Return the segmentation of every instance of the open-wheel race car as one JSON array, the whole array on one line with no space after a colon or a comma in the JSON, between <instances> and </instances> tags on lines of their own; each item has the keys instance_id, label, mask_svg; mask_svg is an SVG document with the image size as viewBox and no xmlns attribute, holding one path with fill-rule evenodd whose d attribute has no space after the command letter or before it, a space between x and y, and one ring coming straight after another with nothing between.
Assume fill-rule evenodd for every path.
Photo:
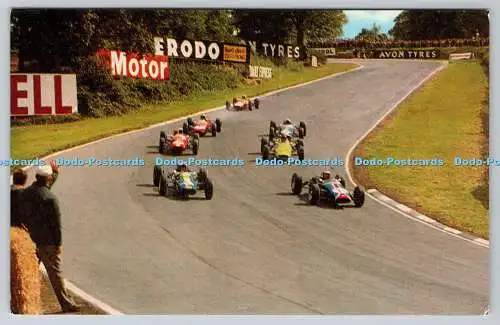
<instances>
[{"instance_id":1,"label":"open-wheel race car","mask_svg":"<svg viewBox=\"0 0 500 325\"><path fill-rule=\"evenodd\" d=\"M293 139L298 138L302 139L306 136L307 132L306 124L304 121L300 121L298 126L292 123L291 119L287 118L281 125L277 125L276 121L270 121L269 130L269 138L270 140L281 135L289 136Z\"/></svg>"},{"instance_id":2,"label":"open-wheel race car","mask_svg":"<svg viewBox=\"0 0 500 325\"><path fill-rule=\"evenodd\" d=\"M155 165L153 175L153 185L159 187L159 194L162 196L167 196L171 195L175 197L186 199L190 196L192 196L202 191L204 192L205 199L211 200L213 196L213 183L209 178L205 169L201 168L196 172L188 169L186 165L177 166L177 168L167 173L161 166Z\"/></svg>"},{"instance_id":3,"label":"open-wheel race car","mask_svg":"<svg viewBox=\"0 0 500 325\"><path fill-rule=\"evenodd\" d=\"M164 131L160 131L159 149L159 153L162 154L170 153L175 154L181 154L185 151L191 149L194 156L198 154L199 146L199 136L196 134L188 134L184 133L182 129L176 129L172 135L166 135Z\"/></svg>"},{"instance_id":4,"label":"open-wheel race car","mask_svg":"<svg viewBox=\"0 0 500 325\"><path fill-rule=\"evenodd\" d=\"M215 137L219 133L221 132L221 128L222 124L220 119L218 118L214 121L207 119L205 115L201 115L200 119L198 121L194 121L192 118L188 118L186 122L184 122L183 127L183 132L186 134L197 134L200 136L204 136L210 134Z\"/></svg>"},{"instance_id":5,"label":"open-wheel race car","mask_svg":"<svg viewBox=\"0 0 500 325\"><path fill-rule=\"evenodd\" d=\"M315 176L308 181L304 182L298 174L294 173L291 179L291 185L292 193L296 195L300 195L303 189L307 187L309 194L309 203L312 205L317 205L321 202L325 202L336 207L350 205L354 204L355 207L362 207L365 200L365 193L357 185L352 192L345 188L345 180L337 174L332 180L329 171L324 171L320 177Z\"/></svg>"},{"instance_id":6,"label":"open-wheel race car","mask_svg":"<svg viewBox=\"0 0 500 325\"><path fill-rule=\"evenodd\" d=\"M260 108L260 101L257 97L253 100L249 99L245 96L243 96L239 98L233 98L232 103L232 105L230 101L226 101L226 109L229 110L234 110L239 111L248 110L252 112L253 108L258 109Z\"/></svg>"},{"instance_id":7,"label":"open-wheel race car","mask_svg":"<svg viewBox=\"0 0 500 325\"><path fill-rule=\"evenodd\" d=\"M305 153L304 148L304 143L302 139L293 139L290 137L283 136L270 140L266 139L265 137L261 137L261 150L262 156L264 160L275 158L282 160L287 160L292 157L297 156L300 161L304 160Z\"/></svg>"}]
</instances>

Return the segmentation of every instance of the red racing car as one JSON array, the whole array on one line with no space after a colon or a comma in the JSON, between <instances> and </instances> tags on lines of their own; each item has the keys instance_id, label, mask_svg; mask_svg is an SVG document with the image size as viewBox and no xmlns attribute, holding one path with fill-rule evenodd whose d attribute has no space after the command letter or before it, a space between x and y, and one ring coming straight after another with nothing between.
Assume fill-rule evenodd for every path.
<instances>
[{"instance_id":1,"label":"red racing car","mask_svg":"<svg viewBox=\"0 0 500 325\"><path fill-rule=\"evenodd\" d=\"M226 109L229 110L234 109L232 110L239 111L248 110L252 112L253 108L258 109L260 108L260 100L257 98L252 101L245 96L240 97L242 98L233 98L232 106L229 101L226 101Z\"/></svg>"},{"instance_id":2,"label":"red racing car","mask_svg":"<svg viewBox=\"0 0 500 325\"><path fill-rule=\"evenodd\" d=\"M159 152L162 154L168 153L177 154L182 154L185 150L191 149L194 155L197 155L199 148L199 138L197 134L188 135L182 132L182 128L174 131L173 135L166 136L164 131L160 132L160 137Z\"/></svg>"},{"instance_id":3,"label":"red racing car","mask_svg":"<svg viewBox=\"0 0 500 325\"><path fill-rule=\"evenodd\" d=\"M205 115L201 115L200 120L195 122L192 118L188 118L187 121L183 125L183 132L186 134L196 134L199 136L204 136L210 134L215 137L219 133L221 132L221 121L217 118L215 122L211 120L207 120Z\"/></svg>"}]
</instances>

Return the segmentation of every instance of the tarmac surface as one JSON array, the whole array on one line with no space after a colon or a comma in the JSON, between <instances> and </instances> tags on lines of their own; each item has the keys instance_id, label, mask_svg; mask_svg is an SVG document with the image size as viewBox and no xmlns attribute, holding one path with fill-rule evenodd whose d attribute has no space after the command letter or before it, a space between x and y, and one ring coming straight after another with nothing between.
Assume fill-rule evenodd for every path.
<instances>
[{"instance_id":1,"label":"tarmac surface","mask_svg":"<svg viewBox=\"0 0 500 325\"><path fill-rule=\"evenodd\" d=\"M306 179L321 172L325 167L257 167L254 162L260 150L259 135L267 133L270 120L282 121L288 117L297 122L305 121L308 127L305 142L306 158L324 159L343 158L354 142L416 84L439 66L439 62L365 61L361 70L262 98L262 109L250 112L216 111L207 116L222 119L222 132L215 138L201 138L198 159L245 159L245 166L206 167L215 187L214 198L205 202L202 192L188 201L179 201L159 196L152 184L154 158L158 156L156 147L161 129L169 133L183 122L114 138L61 154L65 158L133 159L139 157L146 161L145 167L61 167L61 177L53 188L59 198L63 216L64 274L73 284L126 314L481 314L489 297L489 250L469 243L408 219L368 198L364 207L337 209L310 206L290 193L290 178L295 171ZM341 166L332 171L345 176L345 167Z\"/></svg>"}]
</instances>

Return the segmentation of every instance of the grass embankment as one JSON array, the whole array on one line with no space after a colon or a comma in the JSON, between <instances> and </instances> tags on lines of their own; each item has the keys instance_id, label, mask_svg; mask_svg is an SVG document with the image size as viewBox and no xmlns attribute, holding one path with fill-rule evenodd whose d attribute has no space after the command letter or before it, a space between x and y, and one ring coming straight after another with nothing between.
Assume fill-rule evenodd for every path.
<instances>
[{"instance_id":1,"label":"grass embankment","mask_svg":"<svg viewBox=\"0 0 500 325\"><path fill-rule=\"evenodd\" d=\"M111 135L143 127L215 107L224 105L226 100L230 100L234 97L243 95L256 96L277 89L284 88L320 78L325 76L357 68L356 64L330 64L315 68L307 68L273 67L273 79L258 84L248 85L242 85L235 89L194 96L188 99L167 104L153 104L143 106L140 110L125 115L100 118L89 118L74 122L61 124L32 125L11 127L11 158L16 159L30 159L42 156Z\"/></svg>"},{"instance_id":2,"label":"grass embankment","mask_svg":"<svg viewBox=\"0 0 500 325\"><path fill-rule=\"evenodd\" d=\"M488 80L483 68L476 62L458 62L452 63L406 101L356 148L353 155L367 159L390 156L402 159L423 159L442 158L445 164L441 167L355 167L351 160L351 167L357 180L367 188L374 188L400 202L447 225L487 239L489 238L488 206L488 167L461 167L454 164L454 157L485 159L488 155Z\"/></svg>"}]
</instances>

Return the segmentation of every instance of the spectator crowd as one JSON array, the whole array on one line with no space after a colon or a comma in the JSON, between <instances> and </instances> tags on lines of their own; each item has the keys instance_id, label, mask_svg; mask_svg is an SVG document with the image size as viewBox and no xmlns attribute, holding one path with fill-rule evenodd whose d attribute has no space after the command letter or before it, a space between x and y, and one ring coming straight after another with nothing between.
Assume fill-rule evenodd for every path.
<instances>
[{"instance_id":1,"label":"spectator crowd","mask_svg":"<svg viewBox=\"0 0 500 325\"><path fill-rule=\"evenodd\" d=\"M36 258L39 264L43 263L50 281L63 312L76 312L81 308L69 297L62 274L61 267L62 239L61 214L57 197L51 190L52 186L58 178L59 168L53 160L49 165L40 166L36 168L35 181L29 186L25 187L28 177L26 171L19 169L13 173L13 183L11 187L11 227L17 227L24 228L28 233L36 247Z\"/></svg>"}]
</instances>

